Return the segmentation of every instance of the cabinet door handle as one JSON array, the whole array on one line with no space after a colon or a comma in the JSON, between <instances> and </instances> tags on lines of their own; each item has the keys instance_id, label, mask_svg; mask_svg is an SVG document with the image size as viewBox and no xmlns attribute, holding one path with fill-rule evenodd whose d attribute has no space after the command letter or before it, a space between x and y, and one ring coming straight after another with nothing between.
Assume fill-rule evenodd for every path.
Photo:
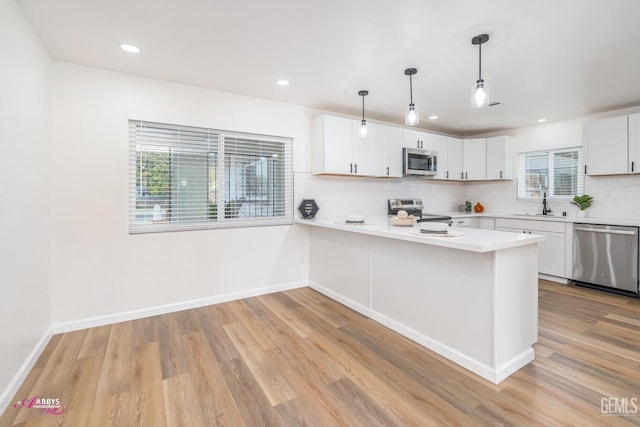
<instances>
[{"instance_id":1,"label":"cabinet door handle","mask_svg":"<svg viewBox=\"0 0 640 427\"><path fill-rule=\"evenodd\" d=\"M634 172L634 161L632 161L631 164L631 172Z\"/></svg>"},{"instance_id":2,"label":"cabinet door handle","mask_svg":"<svg viewBox=\"0 0 640 427\"><path fill-rule=\"evenodd\" d=\"M353 163L350 163L350 173L353 173Z\"/></svg>"},{"instance_id":3,"label":"cabinet door handle","mask_svg":"<svg viewBox=\"0 0 640 427\"><path fill-rule=\"evenodd\" d=\"M461 172L461 179L464 179L464 174L465 173Z\"/></svg>"},{"instance_id":4,"label":"cabinet door handle","mask_svg":"<svg viewBox=\"0 0 640 427\"><path fill-rule=\"evenodd\" d=\"M390 174L390 168L391 167L387 166L386 171L387 176L391 175Z\"/></svg>"},{"instance_id":5,"label":"cabinet door handle","mask_svg":"<svg viewBox=\"0 0 640 427\"><path fill-rule=\"evenodd\" d=\"M449 176L449 171L446 171L446 177L448 180Z\"/></svg>"},{"instance_id":6,"label":"cabinet door handle","mask_svg":"<svg viewBox=\"0 0 640 427\"><path fill-rule=\"evenodd\" d=\"M587 172L587 165L584 165L584 173L586 176Z\"/></svg>"},{"instance_id":7,"label":"cabinet door handle","mask_svg":"<svg viewBox=\"0 0 640 427\"><path fill-rule=\"evenodd\" d=\"M503 171L500 171L500 178L503 178Z\"/></svg>"},{"instance_id":8,"label":"cabinet door handle","mask_svg":"<svg viewBox=\"0 0 640 427\"><path fill-rule=\"evenodd\" d=\"M468 174L469 173L465 172L465 179L468 179Z\"/></svg>"},{"instance_id":9,"label":"cabinet door handle","mask_svg":"<svg viewBox=\"0 0 640 427\"><path fill-rule=\"evenodd\" d=\"M356 174L358 173L357 170L357 164L355 164L354 170Z\"/></svg>"},{"instance_id":10,"label":"cabinet door handle","mask_svg":"<svg viewBox=\"0 0 640 427\"><path fill-rule=\"evenodd\" d=\"M526 234L526 230L523 230L523 233Z\"/></svg>"}]
</instances>

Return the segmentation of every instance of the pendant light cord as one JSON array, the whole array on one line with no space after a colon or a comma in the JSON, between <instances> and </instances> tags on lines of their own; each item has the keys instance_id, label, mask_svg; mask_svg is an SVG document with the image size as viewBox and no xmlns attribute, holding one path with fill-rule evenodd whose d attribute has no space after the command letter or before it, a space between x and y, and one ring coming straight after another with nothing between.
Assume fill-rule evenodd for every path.
<instances>
[{"instance_id":1,"label":"pendant light cord","mask_svg":"<svg viewBox=\"0 0 640 427\"><path fill-rule=\"evenodd\" d=\"M363 122L365 120L364 109L364 95L362 95L362 118Z\"/></svg>"},{"instance_id":2,"label":"pendant light cord","mask_svg":"<svg viewBox=\"0 0 640 427\"><path fill-rule=\"evenodd\" d=\"M479 80L482 80L481 73L481 58L482 58L481 54L481 50L482 42L481 42L478 44L479 48Z\"/></svg>"},{"instance_id":3,"label":"pendant light cord","mask_svg":"<svg viewBox=\"0 0 640 427\"><path fill-rule=\"evenodd\" d=\"M413 105L412 96L412 74L409 75L410 79L410 104Z\"/></svg>"}]
</instances>

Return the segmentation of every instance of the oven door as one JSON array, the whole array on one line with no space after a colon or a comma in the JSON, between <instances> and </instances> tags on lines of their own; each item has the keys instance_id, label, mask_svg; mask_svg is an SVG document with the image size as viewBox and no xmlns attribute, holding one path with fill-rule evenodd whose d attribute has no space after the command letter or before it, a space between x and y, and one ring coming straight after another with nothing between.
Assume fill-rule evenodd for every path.
<instances>
[{"instance_id":1,"label":"oven door","mask_svg":"<svg viewBox=\"0 0 640 427\"><path fill-rule=\"evenodd\" d=\"M414 175L423 176L435 176L437 172L437 156L435 152L427 150L404 148L403 151L403 175L408 176Z\"/></svg>"}]
</instances>

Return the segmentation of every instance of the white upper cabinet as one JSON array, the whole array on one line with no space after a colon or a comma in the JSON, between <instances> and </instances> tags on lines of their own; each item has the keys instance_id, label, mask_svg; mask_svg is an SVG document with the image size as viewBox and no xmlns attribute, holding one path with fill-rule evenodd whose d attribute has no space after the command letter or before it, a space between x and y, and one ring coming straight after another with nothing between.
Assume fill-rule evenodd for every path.
<instances>
[{"instance_id":1,"label":"white upper cabinet","mask_svg":"<svg viewBox=\"0 0 640 427\"><path fill-rule=\"evenodd\" d=\"M447 137L413 130L404 129L402 137L402 148L409 148L422 149L436 152L437 160L437 175L433 178L440 179L447 179L447 172L448 168L447 161Z\"/></svg>"},{"instance_id":2,"label":"white upper cabinet","mask_svg":"<svg viewBox=\"0 0 640 427\"><path fill-rule=\"evenodd\" d=\"M359 121L334 116L322 115L312 120L312 158L313 165L312 169L314 174L372 175L374 175L376 163L376 133L374 124L368 124L369 132L366 138L362 138L359 131L360 125Z\"/></svg>"},{"instance_id":3,"label":"white upper cabinet","mask_svg":"<svg viewBox=\"0 0 640 427\"><path fill-rule=\"evenodd\" d=\"M402 177L402 162L403 148L423 149L435 152L437 159L435 180L484 180L513 179L513 144L510 137L503 136L486 139L460 139L403 128L372 123L367 124L368 132L366 137L362 137L360 133L361 121L328 115L322 115L313 119L311 128L312 146L312 173L317 174L328 174L385 177ZM640 113L636 119L638 153L640 157Z\"/></svg>"},{"instance_id":4,"label":"white upper cabinet","mask_svg":"<svg viewBox=\"0 0 640 427\"><path fill-rule=\"evenodd\" d=\"M463 140L458 138L446 137L447 145L447 178L455 180L463 179Z\"/></svg>"},{"instance_id":5,"label":"white upper cabinet","mask_svg":"<svg viewBox=\"0 0 640 427\"><path fill-rule=\"evenodd\" d=\"M482 138L483 139L465 139L463 143L463 156L464 180L486 180L486 139Z\"/></svg>"},{"instance_id":6,"label":"white upper cabinet","mask_svg":"<svg viewBox=\"0 0 640 427\"><path fill-rule=\"evenodd\" d=\"M352 120L344 118L323 115L316 118L312 121L312 137L313 173L316 174L328 173L333 174L347 174L351 173L350 168L352 153Z\"/></svg>"},{"instance_id":7,"label":"white upper cabinet","mask_svg":"<svg viewBox=\"0 0 640 427\"><path fill-rule=\"evenodd\" d=\"M407 129L403 129L403 141L402 146L405 148L424 149L428 149L428 134L421 132Z\"/></svg>"},{"instance_id":8,"label":"white upper cabinet","mask_svg":"<svg viewBox=\"0 0 640 427\"><path fill-rule=\"evenodd\" d=\"M513 156L513 145L512 138L508 136L500 136L486 139L486 180L513 179L513 165L514 161Z\"/></svg>"},{"instance_id":9,"label":"white upper cabinet","mask_svg":"<svg viewBox=\"0 0 640 427\"><path fill-rule=\"evenodd\" d=\"M629 134L628 149L629 154L628 171L635 174L640 173L640 112L639 114L628 115L628 130Z\"/></svg>"},{"instance_id":10,"label":"white upper cabinet","mask_svg":"<svg viewBox=\"0 0 640 427\"><path fill-rule=\"evenodd\" d=\"M437 157L437 173L435 177L437 179L448 179L448 150L447 137L440 135L429 135L428 142L429 149L435 152Z\"/></svg>"},{"instance_id":11,"label":"white upper cabinet","mask_svg":"<svg viewBox=\"0 0 640 427\"><path fill-rule=\"evenodd\" d=\"M629 147L628 116L620 116L587 122L584 127L584 151L585 169L587 175L602 175L625 174L630 171L630 165L628 153Z\"/></svg>"},{"instance_id":12,"label":"white upper cabinet","mask_svg":"<svg viewBox=\"0 0 640 427\"><path fill-rule=\"evenodd\" d=\"M388 177L402 177L403 173L402 168L403 130L402 128L381 125L377 125L377 142L376 171L374 175Z\"/></svg>"},{"instance_id":13,"label":"white upper cabinet","mask_svg":"<svg viewBox=\"0 0 640 427\"><path fill-rule=\"evenodd\" d=\"M376 175L377 125L372 123L367 123L367 134L365 138L360 135L361 121L357 120L352 120L352 161L354 165L354 174L359 175L371 176Z\"/></svg>"}]
</instances>

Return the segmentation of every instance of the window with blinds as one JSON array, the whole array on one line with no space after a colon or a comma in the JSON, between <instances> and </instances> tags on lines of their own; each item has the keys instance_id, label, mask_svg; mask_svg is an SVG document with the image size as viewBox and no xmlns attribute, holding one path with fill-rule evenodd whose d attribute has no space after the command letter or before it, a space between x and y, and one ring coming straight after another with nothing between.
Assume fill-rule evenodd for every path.
<instances>
[{"instance_id":1,"label":"window with blinds","mask_svg":"<svg viewBox=\"0 0 640 427\"><path fill-rule=\"evenodd\" d=\"M238 133L130 120L129 124L130 154L130 233L135 233L268 225L291 224L293 215L291 139Z\"/></svg>"},{"instance_id":2,"label":"window with blinds","mask_svg":"<svg viewBox=\"0 0 640 427\"><path fill-rule=\"evenodd\" d=\"M547 197L571 197L584 192L584 183L582 149L577 147L563 149L519 153L518 188L518 199L541 198L546 193Z\"/></svg>"}]
</instances>

